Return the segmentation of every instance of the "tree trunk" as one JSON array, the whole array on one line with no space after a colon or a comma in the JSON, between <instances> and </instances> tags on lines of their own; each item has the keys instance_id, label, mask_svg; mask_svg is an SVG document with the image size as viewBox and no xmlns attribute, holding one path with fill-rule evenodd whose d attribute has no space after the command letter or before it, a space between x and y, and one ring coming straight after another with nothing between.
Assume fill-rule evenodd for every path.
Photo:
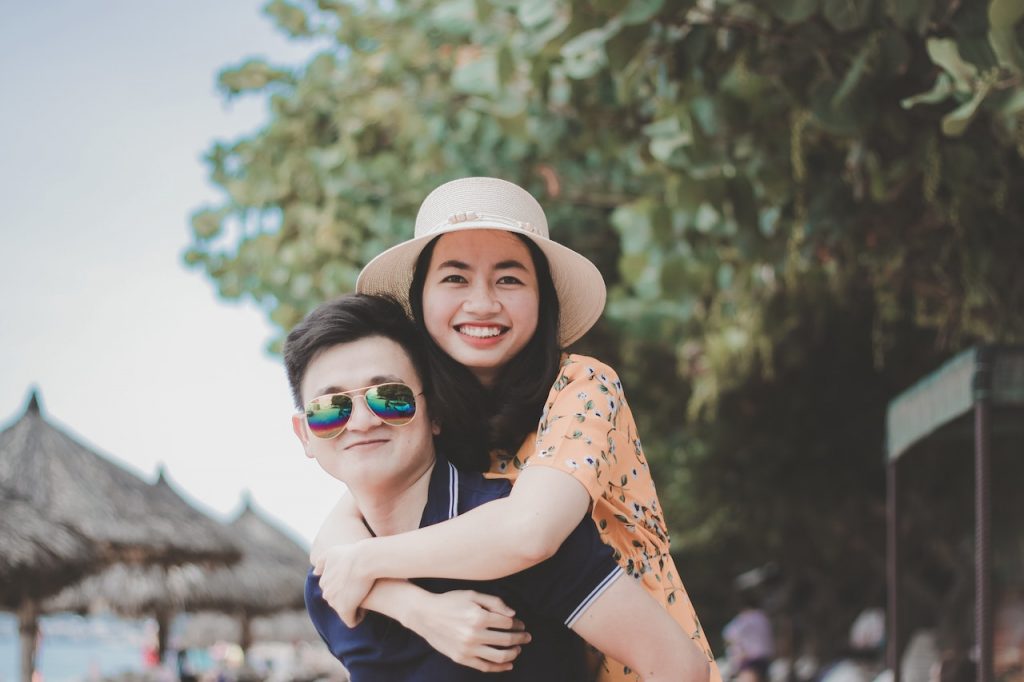
<instances>
[{"instance_id":1,"label":"tree trunk","mask_svg":"<svg viewBox=\"0 0 1024 682\"><path fill-rule=\"evenodd\" d=\"M38 621L39 611L37 602L29 598L24 598L18 612L19 630L21 645L21 655L20 678L22 682L31 682L35 671L38 633L39 629Z\"/></svg>"}]
</instances>

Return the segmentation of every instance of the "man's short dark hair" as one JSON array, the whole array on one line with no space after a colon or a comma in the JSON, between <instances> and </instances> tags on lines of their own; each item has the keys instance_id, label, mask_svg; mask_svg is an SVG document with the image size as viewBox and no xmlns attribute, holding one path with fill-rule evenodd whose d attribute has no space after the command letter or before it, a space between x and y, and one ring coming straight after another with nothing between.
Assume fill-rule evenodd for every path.
<instances>
[{"instance_id":1,"label":"man's short dark hair","mask_svg":"<svg viewBox=\"0 0 1024 682\"><path fill-rule=\"evenodd\" d=\"M355 342L367 337L378 336L392 340L405 351L424 386L424 392L429 390L425 359L417 330L401 305L390 297L361 294L349 294L322 304L312 311L288 334L284 346L284 362L296 409L302 410L301 384L308 366L320 352L337 345Z\"/></svg>"}]
</instances>

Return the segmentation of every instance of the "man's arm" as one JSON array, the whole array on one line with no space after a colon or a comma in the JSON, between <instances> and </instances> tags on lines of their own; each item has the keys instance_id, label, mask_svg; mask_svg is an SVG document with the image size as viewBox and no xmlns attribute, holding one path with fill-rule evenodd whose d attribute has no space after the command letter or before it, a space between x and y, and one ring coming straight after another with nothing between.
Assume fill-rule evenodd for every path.
<instances>
[{"instance_id":1,"label":"man's arm","mask_svg":"<svg viewBox=\"0 0 1024 682\"><path fill-rule=\"evenodd\" d=\"M614 581L583 613L571 627L580 636L608 656L635 670L645 682L668 680L675 682L708 682L710 674L709 664L704 654L668 613L633 579L623 575Z\"/></svg>"}]
</instances>

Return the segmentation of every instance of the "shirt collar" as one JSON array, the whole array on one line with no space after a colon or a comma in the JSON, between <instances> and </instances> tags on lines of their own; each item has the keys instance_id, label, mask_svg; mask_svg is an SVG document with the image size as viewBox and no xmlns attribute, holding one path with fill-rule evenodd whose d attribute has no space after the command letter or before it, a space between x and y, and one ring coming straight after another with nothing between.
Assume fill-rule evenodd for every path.
<instances>
[{"instance_id":1,"label":"shirt collar","mask_svg":"<svg viewBox=\"0 0 1024 682\"><path fill-rule=\"evenodd\" d=\"M442 455L437 454L428 487L428 498L421 518L420 527L430 525L451 519L458 515L459 489L459 470Z\"/></svg>"}]
</instances>

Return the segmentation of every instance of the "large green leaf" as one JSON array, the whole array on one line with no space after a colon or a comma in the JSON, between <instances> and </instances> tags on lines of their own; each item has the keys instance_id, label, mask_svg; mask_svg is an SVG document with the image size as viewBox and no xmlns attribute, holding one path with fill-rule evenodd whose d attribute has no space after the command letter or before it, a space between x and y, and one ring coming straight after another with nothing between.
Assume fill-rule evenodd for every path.
<instances>
[{"instance_id":1,"label":"large green leaf","mask_svg":"<svg viewBox=\"0 0 1024 682\"><path fill-rule=\"evenodd\" d=\"M947 38L929 38L926 43L928 53L933 62L944 69L951 77L955 89L964 92L973 91L973 85L978 75L977 67L961 58L959 50L955 41Z\"/></svg>"},{"instance_id":2,"label":"large green leaf","mask_svg":"<svg viewBox=\"0 0 1024 682\"><path fill-rule=\"evenodd\" d=\"M963 134L976 114L980 105L990 93L990 87L987 83L980 86L970 99L942 118L942 129L945 134L952 136L958 136Z\"/></svg>"},{"instance_id":3,"label":"large green leaf","mask_svg":"<svg viewBox=\"0 0 1024 682\"><path fill-rule=\"evenodd\" d=\"M1024 53L1018 40L1017 31L1018 24L1024 16L1024 3L1020 0L991 0L989 7L989 30L988 39L1000 65L1012 70L1018 74L1024 73Z\"/></svg>"},{"instance_id":4,"label":"large green leaf","mask_svg":"<svg viewBox=\"0 0 1024 682\"><path fill-rule=\"evenodd\" d=\"M933 87L927 92L910 97L901 100L901 105L905 108L909 108L919 104L932 104L940 102L955 94L952 78L945 72L939 74Z\"/></svg>"}]
</instances>

